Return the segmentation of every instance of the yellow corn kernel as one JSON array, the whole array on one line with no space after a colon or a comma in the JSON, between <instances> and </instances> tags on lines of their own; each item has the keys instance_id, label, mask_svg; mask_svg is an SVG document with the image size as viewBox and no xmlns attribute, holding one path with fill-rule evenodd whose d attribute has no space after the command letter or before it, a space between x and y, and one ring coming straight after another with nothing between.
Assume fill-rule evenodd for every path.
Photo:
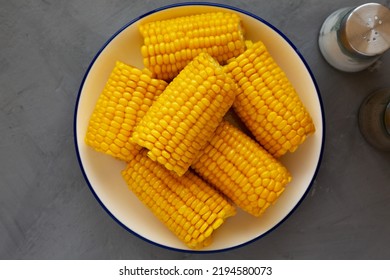
<instances>
[{"instance_id":1,"label":"yellow corn kernel","mask_svg":"<svg viewBox=\"0 0 390 280\"><path fill-rule=\"evenodd\" d=\"M278 158L286 153L295 151L299 145L303 143L307 136L315 132L315 127L310 115L304 106L290 81L282 70L273 59L263 43L259 41L255 43L248 42L246 51L237 57L230 60L226 66L227 70L236 81L238 85L237 93L233 108L260 144L274 156ZM254 73L258 75L256 79L250 79Z\"/></svg>"},{"instance_id":2,"label":"yellow corn kernel","mask_svg":"<svg viewBox=\"0 0 390 280\"><path fill-rule=\"evenodd\" d=\"M195 57L201 52L205 52L213 56L220 64L224 64L229 58L235 57L244 51L245 47L243 30L241 20L237 14L225 12L211 12L180 17L159 21L144 23L139 26L140 32L144 40L141 52L143 57L144 63L158 78L170 81Z\"/></svg>"},{"instance_id":3,"label":"yellow corn kernel","mask_svg":"<svg viewBox=\"0 0 390 280\"><path fill-rule=\"evenodd\" d=\"M275 203L277 199L292 178L287 169L277 160L257 143L239 129L235 127L227 121L223 121L218 127L213 137L195 162L191 166L200 176L223 193L239 207L254 216L258 217L266 210L270 203Z\"/></svg>"},{"instance_id":4,"label":"yellow corn kernel","mask_svg":"<svg viewBox=\"0 0 390 280\"><path fill-rule=\"evenodd\" d=\"M227 218L236 214L236 209L220 192L211 187L191 171L180 177L149 158L144 150L137 154L121 173L128 186L134 193L153 213L158 219L162 222L181 240L191 249L199 249L203 248L211 243L212 233L223 224ZM218 223L214 222L216 217L218 217ZM211 213L205 217L207 212Z\"/></svg>"},{"instance_id":5,"label":"yellow corn kernel","mask_svg":"<svg viewBox=\"0 0 390 280\"><path fill-rule=\"evenodd\" d=\"M210 138L226 113L232 105L235 95L236 86L232 79L227 76L222 67L209 54L201 53L181 71L177 77L168 85L136 127L132 137L132 141L150 150L148 155L179 175L184 174ZM161 117L166 113L171 117L162 121ZM205 94L200 94L200 89L205 90ZM221 84L230 86L217 86Z\"/></svg>"},{"instance_id":6,"label":"yellow corn kernel","mask_svg":"<svg viewBox=\"0 0 390 280\"><path fill-rule=\"evenodd\" d=\"M129 138L135 126L146 112L155 98L164 90L167 85L165 81L153 79L149 70L141 70L126 64L122 62L118 61L110 75L98 99L89 121L85 140L86 144L90 146L96 150L110 155L121 160L128 161L142 148L131 142Z\"/></svg>"}]
</instances>

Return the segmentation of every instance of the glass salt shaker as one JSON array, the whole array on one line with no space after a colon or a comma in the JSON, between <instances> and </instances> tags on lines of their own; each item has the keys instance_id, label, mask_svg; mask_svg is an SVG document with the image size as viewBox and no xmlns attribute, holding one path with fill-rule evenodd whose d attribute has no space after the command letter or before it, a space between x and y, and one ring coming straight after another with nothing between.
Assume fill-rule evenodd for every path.
<instances>
[{"instance_id":1,"label":"glass salt shaker","mask_svg":"<svg viewBox=\"0 0 390 280\"><path fill-rule=\"evenodd\" d=\"M331 66L342 71L349 72L357 72L366 69L377 61L383 53L390 49L390 9L378 3L369 3L356 7L349 7L340 9L332 13L324 22L321 28L318 41L321 53Z\"/></svg>"},{"instance_id":2,"label":"glass salt shaker","mask_svg":"<svg viewBox=\"0 0 390 280\"><path fill-rule=\"evenodd\" d=\"M384 88L375 91L366 97L362 103L359 109L358 119L359 125L360 130L363 136L370 145L381 151L390 152L390 88Z\"/></svg>"}]
</instances>

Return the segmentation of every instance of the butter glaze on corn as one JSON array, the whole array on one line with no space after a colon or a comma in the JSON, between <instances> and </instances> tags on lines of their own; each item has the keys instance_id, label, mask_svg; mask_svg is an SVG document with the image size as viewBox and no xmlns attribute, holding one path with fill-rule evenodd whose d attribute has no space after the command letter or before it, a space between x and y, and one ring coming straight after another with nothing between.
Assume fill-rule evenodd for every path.
<instances>
[{"instance_id":1,"label":"butter glaze on corn","mask_svg":"<svg viewBox=\"0 0 390 280\"><path fill-rule=\"evenodd\" d=\"M224 223L227 218L236 214L236 209L222 194L210 186L194 173L190 171L180 177L173 172L169 171L159 164L146 156L145 151L141 151L132 161L128 163L126 169L122 171L122 175L128 186L135 194L153 213L166 226L183 242L191 249L200 249L209 245L212 241L213 233Z\"/></svg>"},{"instance_id":2,"label":"butter glaze on corn","mask_svg":"<svg viewBox=\"0 0 390 280\"><path fill-rule=\"evenodd\" d=\"M245 48L244 36L241 21L238 15L233 13L213 12L186 16L165 20L146 23L140 25L139 30L144 39L144 43L141 49L144 65L150 69L157 77L168 81L172 79L196 56L202 52L210 53L220 64L224 64L228 59L236 56L243 52Z\"/></svg>"},{"instance_id":3,"label":"butter glaze on corn","mask_svg":"<svg viewBox=\"0 0 390 280\"><path fill-rule=\"evenodd\" d=\"M174 170L178 175L183 175L210 139L215 130L234 101L236 85L232 79L225 73L223 68L208 53L201 53L182 70L179 74L166 88L153 104L137 126L132 136L132 141L148 149L148 156L162 164L169 170Z\"/></svg>"},{"instance_id":4,"label":"butter glaze on corn","mask_svg":"<svg viewBox=\"0 0 390 280\"><path fill-rule=\"evenodd\" d=\"M246 41L247 49L244 53L229 61L226 67L237 83L238 87L236 98L233 107L239 116L261 145L277 158L288 152L294 152L305 140L307 136L315 132L315 127L311 117L301 101L299 96L283 71L277 64L261 41L254 43Z\"/></svg>"},{"instance_id":5,"label":"butter glaze on corn","mask_svg":"<svg viewBox=\"0 0 390 280\"><path fill-rule=\"evenodd\" d=\"M108 80L105 85L103 90L98 99L90 118L85 139L86 144L92 147L96 150L110 155L121 160L128 161L136 154L142 148L129 140L135 126L139 122L151 105L154 99L164 90L167 85L165 81L152 78L150 71L146 69L142 70L136 68L119 61L118 61L110 75Z\"/></svg>"},{"instance_id":6,"label":"butter glaze on corn","mask_svg":"<svg viewBox=\"0 0 390 280\"><path fill-rule=\"evenodd\" d=\"M285 189L285 187L292 179L290 174L284 166L257 143L243 132L228 122L224 120L217 129L211 141L205 148L197 160L193 163L192 167L201 177L214 186L223 193L239 207L252 215L257 217L264 213L267 208L275 202Z\"/></svg>"}]
</instances>

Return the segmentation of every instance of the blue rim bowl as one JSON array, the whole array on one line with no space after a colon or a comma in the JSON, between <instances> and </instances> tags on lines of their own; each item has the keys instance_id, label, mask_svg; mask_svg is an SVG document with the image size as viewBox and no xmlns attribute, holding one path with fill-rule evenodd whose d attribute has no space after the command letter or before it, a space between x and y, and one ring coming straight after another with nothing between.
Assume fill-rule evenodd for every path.
<instances>
[{"instance_id":1,"label":"blue rim bowl","mask_svg":"<svg viewBox=\"0 0 390 280\"><path fill-rule=\"evenodd\" d=\"M323 151L325 135L325 124L322 100L314 77L308 65L298 50L286 36L270 23L256 15L238 8L222 4L200 2L189 2L166 6L150 11L126 24L112 36L101 48L91 62L82 81L76 101L74 121L74 135L76 152L81 170L89 187L97 201L114 220L126 230L146 241L164 248L186 252L220 252L243 246L261 238L270 233L286 220L300 204L308 192L315 178L319 168ZM223 226L215 232L213 243L204 249L197 251L190 250L183 244L163 225L153 215L128 189L119 172L124 169L125 164L108 156L94 151L85 145L84 138L89 118L99 95L116 61L120 60L143 69L142 58L140 52L142 40L137 28L138 24L142 22L169 18L196 13L215 11L219 10L234 12L241 16L246 34L246 38L256 41L262 40L275 60L286 73L299 94L302 101L312 116L317 131L303 143L296 152L283 156L281 160L292 174L293 179L275 205L269 208L261 218L255 218L239 210L236 216L229 218Z\"/></svg>"}]
</instances>

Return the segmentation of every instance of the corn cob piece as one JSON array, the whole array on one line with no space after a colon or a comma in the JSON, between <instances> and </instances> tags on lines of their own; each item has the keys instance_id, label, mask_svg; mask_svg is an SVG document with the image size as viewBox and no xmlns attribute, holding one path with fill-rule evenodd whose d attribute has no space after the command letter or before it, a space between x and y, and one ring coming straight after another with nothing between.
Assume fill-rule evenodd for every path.
<instances>
[{"instance_id":1,"label":"corn cob piece","mask_svg":"<svg viewBox=\"0 0 390 280\"><path fill-rule=\"evenodd\" d=\"M247 42L247 50L236 58L230 60L226 66L229 72L234 78L238 85L236 98L233 107L239 116L243 121L259 143L273 155L278 158L288 152L294 152L305 140L307 136L315 132L315 127L311 117L301 101L299 96L283 71L273 59L263 43L259 41L255 43Z\"/></svg>"},{"instance_id":2,"label":"corn cob piece","mask_svg":"<svg viewBox=\"0 0 390 280\"><path fill-rule=\"evenodd\" d=\"M179 74L166 88L153 104L147 113L137 126L132 136L132 141L148 149L148 156L162 164L169 170L173 170L179 175L183 175L210 138L226 113L232 105L235 95L236 83L226 75L222 66L209 55L205 53L201 53L182 70Z\"/></svg>"},{"instance_id":3,"label":"corn cob piece","mask_svg":"<svg viewBox=\"0 0 390 280\"><path fill-rule=\"evenodd\" d=\"M139 28L140 32L144 39L144 43L141 49L144 65L150 69L156 76L157 78L169 81L175 77L195 56L202 52L210 53L220 64L224 64L228 59L236 56L243 52L245 48L244 36L240 18L237 14L220 12L210 13L198 14L171 19L140 24Z\"/></svg>"},{"instance_id":4,"label":"corn cob piece","mask_svg":"<svg viewBox=\"0 0 390 280\"><path fill-rule=\"evenodd\" d=\"M96 150L110 155L121 160L128 161L142 148L131 142L129 138L135 126L145 114L154 100L165 88L167 84L165 81L152 78L149 69L141 70L126 64L122 62L118 61L115 66L108 79L102 92L99 97L89 121L85 140L86 144L92 147Z\"/></svg>"},{"instance_id":5,"label":"corn cob piece","mask_svg":"<svg viewBox=\"0 0 390 280\"><path fill-rule=\"evenodd\" d=\"M224 120L217 129L212 139L192 167L201 177L214 186L232 200L236 205L252 215L258 217L263 214L266 209L275 202L285 189L285 186L291 181L292 177L286 168L255 141L233 125Z\"/></svg>"},{"instance_id":6,"label":"corn cob piece","mask_svg":"<svg viewBox=\"0 0 390 280\"><path fill-rule=\"evenodd\" d=\"M129 187L135 194L153 213L158 219L162 222L183 242L191 249L200 249L209 245L212 241L213 233L224 223L227 218L236 214L236 208L219 192L210 186L194 173L190 171L180 177L173 172L169 171L159 164L146 156L145 150L143 150L127 165L126 169L122 171L122 175Z\"/></svg>"}]
</instances>

